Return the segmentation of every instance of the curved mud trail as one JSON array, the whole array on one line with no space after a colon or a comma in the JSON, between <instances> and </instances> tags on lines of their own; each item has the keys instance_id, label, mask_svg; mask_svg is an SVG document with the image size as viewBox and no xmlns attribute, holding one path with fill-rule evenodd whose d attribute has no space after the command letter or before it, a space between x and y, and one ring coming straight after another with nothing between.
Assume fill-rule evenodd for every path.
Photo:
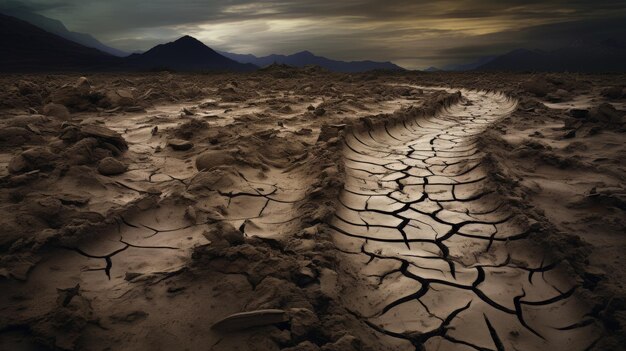
<instances>
[{"instance_id":1,"label":"curved mud trail","mask_svg":"<svg viewBox=\"0 0 626 351\"><path fill-rule=\"evenodd\" d=\"M464 100L445 109L435 116L414 119L354 131L346 136L344 154L346 170L346 182L332 226L335 231L334 239L341 254L342 263L355 283L346 285L342 300L352 311L399 349L456 350L547 350L585 350L598 337L598 330L587 315L589 311L576 295L576 283L559 263L528 239L530 225L527 220L510 209L487 176L489 171L477 146L477 140L488 125L515 110L517 102L500 93L463 91Z\"/></svg>"}]
</instances>

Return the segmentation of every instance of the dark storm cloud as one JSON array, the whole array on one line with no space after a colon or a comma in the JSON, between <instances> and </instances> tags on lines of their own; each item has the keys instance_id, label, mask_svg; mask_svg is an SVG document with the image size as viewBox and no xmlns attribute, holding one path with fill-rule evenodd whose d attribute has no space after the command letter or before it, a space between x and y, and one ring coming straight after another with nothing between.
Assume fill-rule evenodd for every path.
<instances>
[{"instance_id":1,"label":"dark storm cloud","mask_svg":"<svg viewBox=\"0 0 626 351\"><path fill-rule=\"evenodd\" d=\"M30 0L23 3L45 15L63 21L70 29L90 33L110 44L126 50L143 49L185 34L191 34L217 48L259 54L288 53L307 49L317 53L342 59L364 59L391 60L410 67L419 67L433 64L440 65L491 54L518 47L557 46L573 40L582 34L611 37L623 32L626 20L624 0L571 1L475 0L448 1L444 0L345 0L341 1L321 0L274 0L262 1L240 0L218 1L184 0L108 0ZM611 23L611 27L601 22Z\"/></svg>"}]
</instances>

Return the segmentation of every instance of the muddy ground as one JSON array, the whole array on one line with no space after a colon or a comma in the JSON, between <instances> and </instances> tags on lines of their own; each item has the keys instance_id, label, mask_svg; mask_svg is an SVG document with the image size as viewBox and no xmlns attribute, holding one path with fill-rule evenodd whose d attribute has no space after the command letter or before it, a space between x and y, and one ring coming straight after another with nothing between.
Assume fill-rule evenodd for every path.
<instances>
[{"instance_id":1,"label":"muddy ground","mask_svg":"<svg viewBox=\"0 0 626 351\"><path fill-rule=\"evenodd\" d=\"M276 66L252 74L113 74L0 76L0 350L487 350L621 350L626 342L626 293L623 263L626 200L625 179L626 84L624 75L431 73L395 73L333 74L314 68L298 69Z\"/></svg>"}]
</instances>

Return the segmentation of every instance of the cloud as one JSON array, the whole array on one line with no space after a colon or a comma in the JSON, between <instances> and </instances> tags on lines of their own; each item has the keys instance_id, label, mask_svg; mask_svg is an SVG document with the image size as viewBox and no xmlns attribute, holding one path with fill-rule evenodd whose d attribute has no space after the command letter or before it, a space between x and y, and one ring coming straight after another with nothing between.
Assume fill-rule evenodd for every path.
<instances>
[{"instance_id":1,"label":"cloud","mask_svg":"<svg viewBox=\"0 0 626 351\"><path fill-rule=\"evenodd\" d=\"M413 68L455 63L520 47L546 47L566 44L580 36L617 37L626 28L626 7L622 0L557 0L549 1L527 0L341 0L270 0L262 1L240 0L219 1L209 0L55 0L28 0L23 3L44 15L61 20L69 29L92 34L108 44L127 50L145 49L162 42L169 41L185 34L190 34L219 49L260 55L272 53L289 53L306 50L338 59L365 59L390 60ZM601 23L612 23L612 27Z\"/></svg>"}]
</instances>

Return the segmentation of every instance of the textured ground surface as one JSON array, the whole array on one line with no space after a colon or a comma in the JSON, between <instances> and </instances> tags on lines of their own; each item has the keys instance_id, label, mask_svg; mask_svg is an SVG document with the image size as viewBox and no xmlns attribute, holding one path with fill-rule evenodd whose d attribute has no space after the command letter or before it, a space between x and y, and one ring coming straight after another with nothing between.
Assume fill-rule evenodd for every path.
<instances>
[{"instance_id":1,"label":"textured ground surface","mask_svg":"<svg viewBox=\"0 0 626 351\"><path fill-rule=\"evenodd\" d=\"M133 75L126 77L33 76L3 77L0 129L0 223L4 229L0 237L0 349L152 350L156 349L269 350L553 350L621 349L626 306L621 265L624 224L624 95L619 77L571 76L404 74L333 75L315 69L297 70L277 66L263 72L246 75ZM250 313L213 326L223 318L245 310Z\"/></svg>"}]
</instances>

